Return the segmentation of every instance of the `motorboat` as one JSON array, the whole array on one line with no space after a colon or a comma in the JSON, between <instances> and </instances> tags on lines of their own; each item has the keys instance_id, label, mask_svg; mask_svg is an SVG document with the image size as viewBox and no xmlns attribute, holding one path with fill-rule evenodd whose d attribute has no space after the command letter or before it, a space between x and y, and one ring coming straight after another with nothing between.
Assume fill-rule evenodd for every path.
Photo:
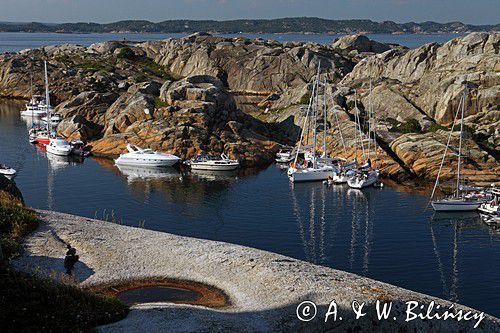
<instances>
[{"instance_id":1,"label":"motorboat","mask_svg":"<svg viewBox=\"0 0 500 333\"><path fill-rule=\"evenodd\" d=\"M293 172L291 172L290 179L293 183L294 182L323 181L332 177L335 169L331 166L321 166L323 167L311 168L297 169Z\"/></svg>"},{"instance_id":2,"label":"motorboat","mask_svg":"<svg viewBox=\"0 0 500 333\"><path fill-rule=\"evenodd\" d=\"M347 183L348 179L349 179L356 175L356 171L355 168L357 166L357 162L355 159L352 163L340 165L338 167L334 173L332 177L331 182L337 184L342 184Z\"/></svg>"},{"instance_id":3,"label":"motorboat","mask_svg":"<svg viewBox=\"0 0 500 333\"><path fill-rule=\"evenodd\" d=\"M462 140L465 109L468 94L470 89L477 89L477 86L470 82L463 81L464 89L459 102L450 131L447 143L445 147L440 167L437 175L435 184L430 197L430 201L432 206L435 211L443 212L464 211L476 211L485 201L485 199L474 196L467 196L467 188L461 185ZM459 117L460 114L460 131L458 151L456 155L458 160L457 166L456 189L452 195L446 198L437 200L432 200L438 186L441 173L447 153L449 149L451 139L454 129L456 121Z\"/></svg>"},{"instance_id":4,"label":"motorboat","mask_svg":"<svg viewBox=\"0 0 500 333\"><path fill-rule=\"evenodd\" d=\"M294 155L292 150L281 150L277 153L276 154L276 160L275 158L276 163L289 163L294 159Z\"/></svg>"},{"instance_id":5,"label":"motorboat","mask_svg":"<svg viewBox=\"0 0 500 333\"><path fill-rule=\"evenodd\" d=\"M208 156L199 156L188 162L192 170L200 170L221 171L230 171L235 170L240 166L239 161L230 159L224 154L221 154L219 158L215 158Z\"/></svg>"},{"instance_id":6,"label":"motorboat","mask_svg":"<svg viewBox=\"0 0 500 333\"><path fill-rule=\"evenodd\" d=\"M172 166L178 162L180 158L174 155L170 154L153 151L152 149L144 149L136 145L128 144L127 147L128 153L122 154L115 160L115 164L120 165L138 166L155 167L163 167Z\"/></svg>"},{"instance_id":7,"label":"motorboat","mask_svg":"<svg viewBox=\"0 0 500 333\"><path fill-rule=\"evenodd\" d=\"M31 99L26 105L26 109L20 112L22 116L39 117L45 116L47 112L47 107L45 102L43 98L43 96L37 95L33 95Z\"/></svg>"},{"instance_id":8,"label":"motorboat","mask_svg":"<svg viewBox=\"0 0 500 333\"><path fill-rule=\"evenodd\" d=\"M49 141L49 143L46 147L48 153L60 156L65 156L70 155L72 151L72 147L71 146L66 139L57 136L55 137L51 137Z\"/></svg>"},{"instance_id":9,"label":"motorboat","mask_svg":"<svg viewBox=\"0 0 500 333\"><path fill-rule=\"evenodd\" d=\"M15 177L17 173L16 170L4 164L0 164L0 175L2 175L9 179L11 179Z\"/></svg>"},{"instance_id":10,"label":"motorboat","mask_svg":"<svg viewBox=\"0 0 500 333\"><path fill-rule=\"evenodd\" d=\"M70 146L72 147L72 154L79 156L85 157L91 154L90 153L90 152L86 150L85 149L85 144L83 141L79 140L74 140L70 142Z\"/></svg>"},{"instance_id":11,"label":"motorboat","mask_svg":"<svg viewBox=\"0 0 500 333\"><path fill-rule=\"evenodd\" d=\"M378 170L361 170L357 172L356 172L354 176L353 176L347 180L347 184L352 188L358 189L365 188L371 186L378 182L379 173Z\"/></svg>"},{"instance_id":12,"label":"motorboat","mask_svg":"<svg viewBox=\"0 0 500 333\"><path fill-rule=\"evenodd\" d=\"M494 189L490 192L493 197L492 199L486 202L482 203L478 209L481 213L496 216L500 216L500 189Z\"/></svg>"},{"instance_id":13,"label":"motorboat","mask_svg":"<svg viewBox=\"0 0 500 333\"><path fill-rule=\"evenodd\" d=\"M28 133L29 133L29 142L33 144L39 144L48 145L50 141L50 137L48 129L45 127L38 126L31 128Z\"/></svg>"},{"instance_id":14,"label":"motorboat","mask_svg":"<svg viewBox=\"0 0 500 333\"><path fill-rule=\"evenodd\" d=\"M61 116L57 114L53 114L50 119L50 124L54 126L58 125L61 122L62 118ZM41 119L43 123L48 123L48 116L45 116L41 118Z\"/></svg>"}]
</instances>

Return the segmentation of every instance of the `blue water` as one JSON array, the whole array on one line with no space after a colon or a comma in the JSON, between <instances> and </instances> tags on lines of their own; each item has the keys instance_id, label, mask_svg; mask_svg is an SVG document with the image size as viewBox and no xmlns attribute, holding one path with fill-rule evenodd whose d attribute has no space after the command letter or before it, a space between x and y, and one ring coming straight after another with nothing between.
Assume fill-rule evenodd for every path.
<instances>
[{"instance_id":1,"label":"blue water","mask_svg":"<svg viewBox=\"0 0 500 333\"><path fill-rule=\"evenodd\" d=\"M55 45L68 43L77 44L88 46L93 43L114 40L120 40L125 39L135 41L155 40L176 37L182 37L186 35L182 34L118 34L114 33L104 34L70 34L48 33L22 33L0 32L0 53L5 52L15 52L29 48L35 48L47 45ZM372 34L367 36L372 39L380 42L389 43L394 43L413 48L420 46L427 43L436 42L443 43L462 35L456 34L410 35ZM343 35L315 34L222 34L221 36L233 37L244 36L251 38L259 38L276 40L281 42L290 41L307 41L328 44Z\"/></svg>"},{"instance_id":2,"label":"blue water","mask_svg":"<svg viewBox=\"0 0 500 333\"><path fill-rule=\"evenodd\" d=\"M263 170L245 170L226 176L182 173L174 168L152 176L136 170L119 171L110 160L86 158L83 163L53 157L49 159L43 150L29 144L26 135L26 124L19 116L20 105L14 103L0 104L0 161L10 164L20 171L16 181L29 206L112 220L119 223L172 233L239 244L279 253L311 262L363 275L410 289L456 301L500 317L498 285L500 278L500 235L481 222L477 214L433 216L431 211L425 210L427 196L403 191L387 186L383 189L352 190L343 186L327 187L320 183L300 184L292 188L285 173L273 165Z\"/></svg>"}]
</instances>

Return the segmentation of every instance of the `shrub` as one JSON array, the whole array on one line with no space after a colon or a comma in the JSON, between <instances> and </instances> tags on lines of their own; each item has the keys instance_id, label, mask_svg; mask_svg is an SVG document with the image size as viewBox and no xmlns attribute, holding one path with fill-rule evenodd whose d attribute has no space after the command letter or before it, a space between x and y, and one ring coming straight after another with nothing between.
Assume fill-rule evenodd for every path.
<instances>
[{"instance_id":1,"label":"shrub","mask_svg":"<svg viewBox=\"0 0 500 333\"><path fill-rule=\"evenodd\" d=\"M399 132L404 134L409 133L421 133L422 131L421 125L419 123L416 119L407 119L406 121L402 123L398 126L398 130Z\"/></svg>"},{"instance_id":2,"label":"shrub","mask_svg":"<svg viewBox=\"0 0 500 333\"><path fill-rule=\"evenodd\" d=\"M29 332L33 331L78 332L122 319L128 314L128 306L116 298L108 297L85 290L73 285L60 283L55 281L30 275L9 268L0 270L0 332Z\"/></svg>"},{"instance_id":3,"label":"shrub","mask_svg":"<svg viewBox=\"0 0 500 333\"><path fill-rule=\"evenodd\" d=\"M432 123L429 127L427 131L430 132L434 133L438 131L439 130L448 130L447 128L441 125L436 123Z\"/></svg>"},{"instance_id":4,"label":"shrub","mask_svg":"<svg viewBox=\"0 0 500 333\"><path fill-rule=\"evenodd\" d=\"M35 213L25 208L9 203L0 203L0 234L1 236L0 241L5 259L9 259L19 254L21 238L36 229L38 225L38 220Z\"/></svg>"},{"instance_id":5,"label":"shrub","mask_svg":"<svg viewBox=\"0 0 500 333\"><path fill-rule=\"evenodd\" d=\"M309 104L309 102L311 97L311 93L312 92L308 91L300 98L299 103L300 104Z\"/></svg>"},{"instance_id":6,"label":"shrub","mask_svg":"<svg viewBox=\"0 0 500 333\"><path fill-rule=\"evenodd\" d=\"M125 47L121 48L117 55L117 58L123 59L134 60L136 56L132 49L131 49L128 47Z\"/></svg>"}]
</instances>

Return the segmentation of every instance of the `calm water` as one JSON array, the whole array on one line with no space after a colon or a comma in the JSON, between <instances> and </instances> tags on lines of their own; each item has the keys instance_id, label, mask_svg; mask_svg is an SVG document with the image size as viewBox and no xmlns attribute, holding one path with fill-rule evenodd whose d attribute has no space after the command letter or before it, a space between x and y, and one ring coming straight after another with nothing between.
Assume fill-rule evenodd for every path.
<instances>
[{"instance_id":1,"label":"calm water","mask_svg":"<svg viewBox=\"0 0 500 333\"><path fill-rule=\"evenodd\" d=\"M93 43L114 40L119 40L124 39L135 41L141 41L163 39L173 37L181 37L185 34L68 34L46 33L12 33L4 32L0 34L0 52L16 52L28 48L35 48L47 45L55 45L67 43L79 44L87 46ZM394 43L413 48L432 42L438 42L443 43L459 36L458 34L411 35L372 34L367 36L372 39L380 42L389 43ZM329 44L342 35L315 34L310 35L300 34L223 34L222 36L232 37L241 36L245 36L253 39L260 38L277 40L282 42L287 41L309 41Z\"/></svg>"},{"instance_id":2,"label":"calm water","mask_svg":"<svg viewBox=\"0 0 500 333\"><path fill-rule=\"evenodd\" d=\"M500 278L500 238L474 214L466 216L443 216L433 219L430 211L423 212L427 202L426 196L402 192L390 187L360 191L341 187L327 187L320 183L301 184L292 188L284 172L272 165L266 169L225 176L198 174L180 174L175 168L158 174L129 170L119 171L110 160L87 159L81 163L53 157L49 159L44 151L29 144L26 133L26 124L19 116L19 104L0 104L0 161L10 164L20 172L16 180L28 205L86 216L111 219L112 210L116 219L126 224L183 235L229 242L271 251L323 265L360 274L403 287L456 301L500 316L498 285Z\"/></svg>"}]
</instances>

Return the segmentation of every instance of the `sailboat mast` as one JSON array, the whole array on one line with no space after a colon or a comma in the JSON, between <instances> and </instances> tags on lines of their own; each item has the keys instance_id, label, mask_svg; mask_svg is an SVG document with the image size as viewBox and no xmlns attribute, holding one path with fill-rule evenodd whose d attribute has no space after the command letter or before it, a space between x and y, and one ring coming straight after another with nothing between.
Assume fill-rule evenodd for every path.
<instances>
[{"instance_id":1,"label":"sailboat mast","mask_svg":"<svg viewBox=\"0 0 500 333\"><path fill-rule=\"evenodd\" d=\"M458 151L458 155L457 176L457 197L459 196L460 192L460 187L461 165L461 154L462 144L463 130L464 116L465 106L467 94L468 89L466 84L465 87L462 97L461 119L460 128L459 146Z\"/></svg>"},{"instance_id":2,"label":"sailboat mast","mask_svg":"<svg viewBox=\"0 0 500 333\"><path fill-rule=\"evenodd\" d=\"M320 81L320 63L319 61L318 68L318 69L316 81L316 86L317 86L315 99L314 118L313 127L314 125L313 132L313 168L316 168L316 155L317 135L317 117L319 105L319 91L320 85L319 87Z\"/></svg>"},{"instance_id":3,"label":"sailboat mast","mask_svg":"<svg viewBox=\"0 0 500 333\"><path fill-rule=\"evenodd\" d=\"M44 65L45 75L44 73L45 79L45 93L47 113L46 118L47 116L47 126L49 134L49 137L52 130L51 121L50 99L49 88L48 79L47 64L46 60L45 62L44 60Z\"/></svg>"},{"instance_id":4,"label":"sailboat mast","mask_svg":"<svg viewBox=\"0 0 500 333\"><path fill-rule=\"evenodd\" d=\"M324 81L324 88L323 107L323 120L324 124L323 133L323 156L326 157L326 149L327 131L326 133L327 127L327 109L326 96L327 92L326 83L326 78Z\"/></svg>"},{"instance_id":5,"label":"sailboat mast","mask_svg":"<svg viewBox=\"0 0 500 333\"><path fill-rule=\"evenodd\" d=\"M355 114L355 153L355 159L357 162L358 156L358 137L357 119L357 115L356 117L357 111L357 91L356 89L354 90L355 96L354 104Z\"/></svg>"},{"instance_id":6,"label":"sailboat mast","mask_svg":"<svg viewBox=\"0 0 500 333\"><path fill-rule=\"evenodd\" d=\"M369 90L369 101L368 120L368 147L367 156L368 160L370 158L371 140L371 133L372 127L371 129L372 113L372 80L370 77Z\"/></svg>"}]
</instances>

